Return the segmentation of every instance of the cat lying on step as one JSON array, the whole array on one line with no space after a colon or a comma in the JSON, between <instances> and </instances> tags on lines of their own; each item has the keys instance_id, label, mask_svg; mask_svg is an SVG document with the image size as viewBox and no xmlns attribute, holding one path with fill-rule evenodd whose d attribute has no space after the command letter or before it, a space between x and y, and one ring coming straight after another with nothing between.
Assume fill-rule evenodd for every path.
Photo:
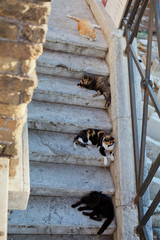
<instances>
[{"instance_id":1,"label":"cat lying on step","mask_svg":"<svg viewBox=\"0 0 160 240\"><path fill-rule=\"evenodd\" d=\"M92 145L97 145L98 148L99 146L99 151L104 158L104 165L107 166L109 165L108 160L106 155L106 151L108 151L110 154L110 158L112 162L114 159L114 155L113 151L115 144L115 140L112 136L108 134L104 131L96 129L87 129L79 132L79 133L74 139L73 143L74 149L79 145L83 147L87 147L89 150L89 146Z\"/></svg>"},{"instance_id":2,"label":"cat lying on step","mask_svg":"<svg viewBox=\"0 0 160 240\"><path fill-rule=\"evenodd\" d=\"M111 98L110 85L108 81L108 77L107 76L103 76L92 74L86 73L83 78L77 86L86 88L88 89L97 91L97 94L94 94L93 97L98 96L102 94L103 94L106 100L105 108L109 106L111 102Z\"/></svg>"},{"instance_id":3,"label":"cat lying on step","mask_svg":"<svg viewBox=\"0 0 160 240\"><path fill-rule=\"evenodd\" d=\"M91 24L91 22L87 20L84 19L80 20L82 19L77 19L77 18L67 15L67 17L72 19L78 22L78 28L79 34L83 37L88 38L88 39L93 41L93 40L97 39L96 38L95 28L101 29L101 27L97 25L93 24Z\"/></svg>"},{"instance_id":4,"label":"cat lying on step","mask_svg":"<svg viewBox=\"0 0 160 240\"><path fill-rule=\"evenodd\" d=\"M74 208L82 204L85 204L85 206L81 207L78 208L79 211L90 210L94 210L91 212L82 212L83 215L88 216L92 219L97 221L101 221L103 217L104 218L107 218L104 222L102 226L97 233L97 235L100 235L105 231L112 221L114 217L114 208L111 197L105 194L102 194L102 192L93 191L88 195L81 198L81 200L71 206L73 208Z\"/></svg>"}]
</instances>

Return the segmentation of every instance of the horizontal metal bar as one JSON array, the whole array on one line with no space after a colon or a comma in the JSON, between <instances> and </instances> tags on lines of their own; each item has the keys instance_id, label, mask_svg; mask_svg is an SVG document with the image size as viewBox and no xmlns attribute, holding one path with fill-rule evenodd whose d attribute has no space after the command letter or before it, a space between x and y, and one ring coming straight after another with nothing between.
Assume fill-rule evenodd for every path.
<instances>
[{"instance_id":1,"label":"horizontal metal bar","mask_svg":"<svg viewBox=\"0 0 160 240\"><path fill-rule=\"evenodd\" d=\"M153 178L157 170L160 165L160 152L157 158L153 164L152 165L146 178L144 182L140 188L138 195L138 197L139 197L143 196L146 190Z\"/></svg>"},{"instance_id":2,"label":"horizontal metal bar","mask_svg":"<svg viewBox=\"0 0 160 240\"><path fill-rule=\"evenodd\" d=\"M157 98L156 98L152 88L148 83L147 89L150 97L152 101L157 112L160 118L160 106L157 100Z\"/></svg>"},{"instance_id":3,"label":"horizontal metal bar","mask_svg":"<svg viewBox=\"0 0 160 240\"><path fill-rule=\"evenodd\" d=\"M156 196L149 208L145 214L140 222L139 227L145 226L148 221L152 215L153 215L154 211L158 205L160 201L160 189Z\"/></svg>"}]
</instances>

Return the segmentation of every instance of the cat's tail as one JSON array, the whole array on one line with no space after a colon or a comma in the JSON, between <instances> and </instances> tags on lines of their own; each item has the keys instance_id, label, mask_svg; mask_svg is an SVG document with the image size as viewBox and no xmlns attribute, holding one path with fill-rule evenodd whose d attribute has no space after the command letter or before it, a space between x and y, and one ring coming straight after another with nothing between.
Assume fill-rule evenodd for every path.
<instances>
[{"instance_id":1,"label":"cat's tail","mask_svg":"<svg viewBox=\"0 0 160 240\"><path fill-rule=\"evenodd\" d=\"M74 20L78 22L81 20L79 19L69 15L65 16L67 17Z\"/></svg>"},{"instance_id":2,"label":"cat's tail","mask_svg":"<svg viewBox=\"0 0 160 240\"><path fill-rule=\"evenodd\" d=\"M113 219L113 217L109 217L111 218L106 219L102 226L97 233L97 235L101 235L107 228L111 223Z\"/></svg>"}]
</instances>

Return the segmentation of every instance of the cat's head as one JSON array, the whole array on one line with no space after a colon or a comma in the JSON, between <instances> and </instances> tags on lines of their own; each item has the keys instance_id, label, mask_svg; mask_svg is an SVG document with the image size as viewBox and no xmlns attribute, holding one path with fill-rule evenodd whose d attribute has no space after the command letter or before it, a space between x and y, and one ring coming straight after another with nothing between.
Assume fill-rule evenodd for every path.
<instances>
[{"instance_id":1,"label":"cat's head","mask_svg":"<svg viewBox=\"0 0 160 240\"><path fill-rule=\"evenodd\" d=\"M88 198L90 206L92 205L92 207L95 207L99 202L100 201L102 192L92 191L89 195L89 200Z\"/></svg>"},{"instance_id":2,"label":"cat's head","mask_svg":"<svg viewBox=\"0 0 160 240\"><path fill-rule=\"evenodd\" d=\"M114 137L110 136L111 135L108 135L104 136L104 137L102 141L102 144L106 150L113 150L114 147L116 142Z\"/></svg>"},{"instance_id":3,"label":"cat's head","mask_svg":"<svg viewBox=\"0 0 160 240\"><path fill-rule=\"evenodd\" d=\"M92 81L93 81L91 77L88 75L86 73L82 79L79 84L76 85L80 87L90 88L92 85Z\"/></svg>"}]
</instances>

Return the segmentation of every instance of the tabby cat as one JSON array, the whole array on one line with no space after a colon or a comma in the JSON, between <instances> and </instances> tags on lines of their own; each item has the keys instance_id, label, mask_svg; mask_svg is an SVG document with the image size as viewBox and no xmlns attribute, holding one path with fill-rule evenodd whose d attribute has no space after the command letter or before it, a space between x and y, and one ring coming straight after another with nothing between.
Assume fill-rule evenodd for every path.
<instances>
[{"instance_id":1,"label":"tabby cat","mask_svg":"<svg viewBox=\"0 0 160 240\"><path fill-rule=\"evenodd\" d=\"M74 149L79 145L83 147L87 147L89 150L89 145L97 145L98 148L99 146L99 151L104 158L104 165L107 166L109 165L108 160L106 155L106 151L108 151L110 154L110 158L112 162L114 159L114 155L113 151L115 144L115 139L110 135L105 132L106 131L95 129L86 129L81 131L80 131L78 135L74 138L73 143Z\"/></svg>"},{"instance_id":2,"label":"tabby cat","mask_svg":"<svg viewBox=\"0 0 160 240\"><path fill-rule=\"evenodd\" d=\"M95 28L101 29L100 28L100 26L93 24L91 24L91 22L87 20L83 19L82 20L71 16L67 15L67 17L72 19L78 22L78 28L79 34L83 37L88 38L88 39L93 41L94 39L95 41L96 37Z\"/></svg>"},{"instance_id":3,"label":"tabby cat","mask_svg":"<svg viewBox=\"0 0 160 240\"><path fill-rule=\"evenodd\" d=\"M76 208L78 206L82 204L85 204L85 206L81 207L78 208L79 211L90 210L94 210L91 212L82 212L83 215L88 216L92 219L97 221L101 221L103 217L104 218L107 218L104 222L102 226L97 233L97 235L100 235L105 231L112 221L114 217L114 208L111 197L105 194L102 194L102 192L92 191L90 194L83 197L76 203L71 206L72 208Z\"/></svg>"},{"instance_id":4,"label":"tabby cat","mask_svg":"<svg viewBox=\"0 0 160 240\"><path fill-rule=\"evenodd\" d=\"M97 94L94 94L93 97L98 96L102 94L103 94L106 100L105 108L109 106L111 102L111 98L110 85L108 81L108 77L107 76L103 76L87 73L86 73L83 78L77 86L86 88L88 89L97 91Z\"/></svg>"}]
</instances>

